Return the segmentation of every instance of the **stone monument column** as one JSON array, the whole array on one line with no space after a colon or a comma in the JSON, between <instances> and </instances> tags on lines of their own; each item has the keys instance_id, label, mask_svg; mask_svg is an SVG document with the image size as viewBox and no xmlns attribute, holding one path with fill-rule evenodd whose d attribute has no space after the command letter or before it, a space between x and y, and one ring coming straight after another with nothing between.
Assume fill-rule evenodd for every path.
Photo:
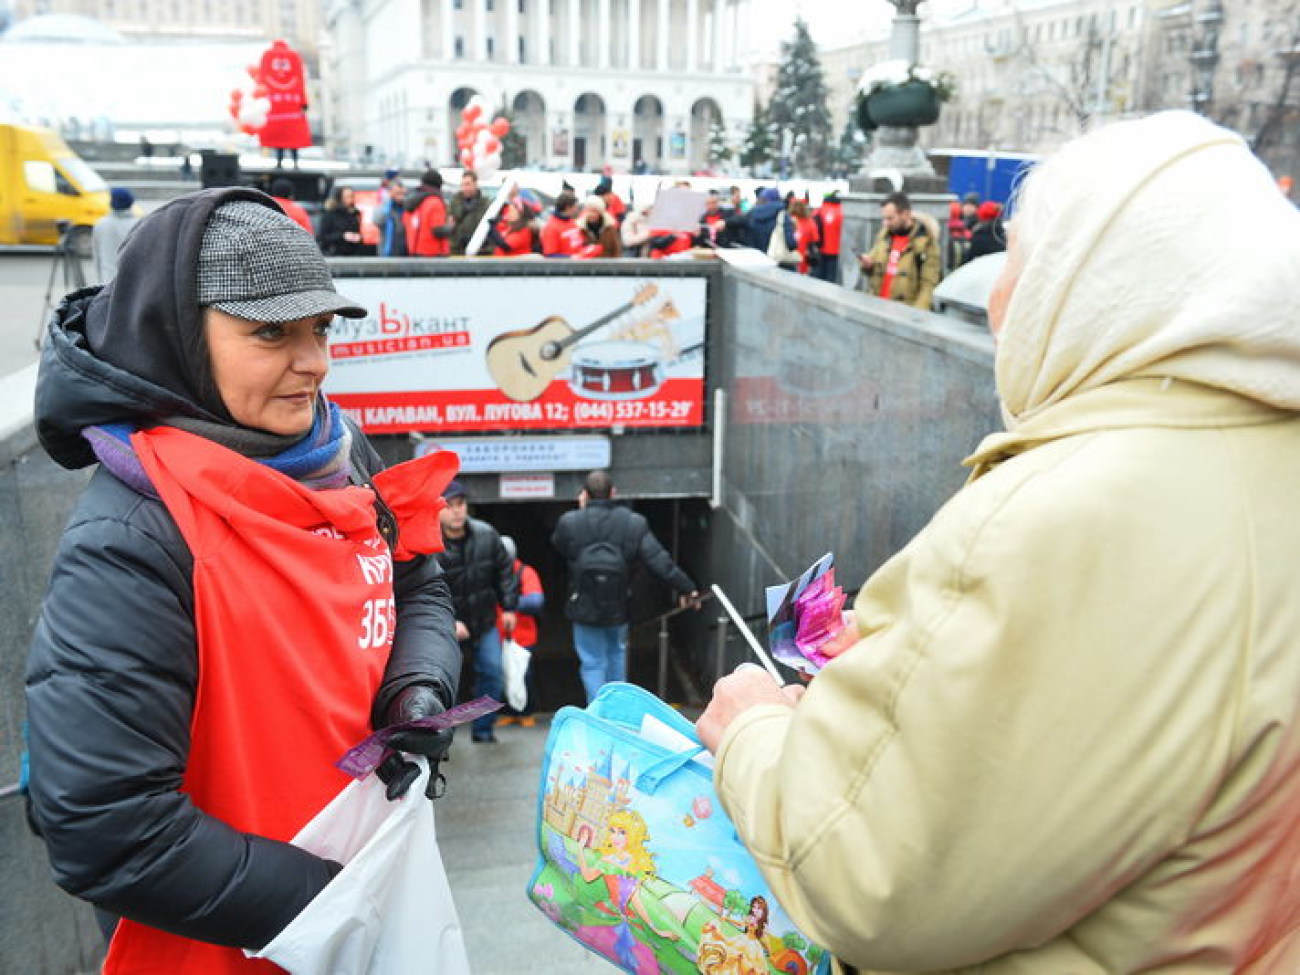
<instances>
[{"instance_id":1,"label":"stone monument column","mask_svg":"<svg viewBox=\"0 0 1300 975\"><path fill-rule=\"evenodd\" d=\"M852 288L859 277L857 254L867 252L880 227L880 205L888 194L900 190L908 194L914 211L931 214L936 218L941 232L940 251L946 255L948 203L953 197L947 192L946 180L936 175L925 153L918 144L918 127L914 125L882 125L874 131L871 149L859 174L849 179L850 191L843 199L845 245L841 254L841 280ZM891 24L889 59L916 65L919 57L920 20L916 12L922 0L886 0L897 10Z\"/></svg>"},{"instance_id":2,"label":"stone monument column","mask_svg":"<svg viewBox=\"0 0 1300 975\"><path fill-rule=\"evenodd\" d=\"M917 144L918 128L913 125L899 126L888 125L877 128L871 152L864 165L864 176L874 170L898 170L905 178L918 179L935 175L926 155ZM888 0L897 12L891 23L889 50L889 60L901 60L910 65L918 64L919 54L920 21L916 11L923 0Z\"/></svg>"}]
</instances>

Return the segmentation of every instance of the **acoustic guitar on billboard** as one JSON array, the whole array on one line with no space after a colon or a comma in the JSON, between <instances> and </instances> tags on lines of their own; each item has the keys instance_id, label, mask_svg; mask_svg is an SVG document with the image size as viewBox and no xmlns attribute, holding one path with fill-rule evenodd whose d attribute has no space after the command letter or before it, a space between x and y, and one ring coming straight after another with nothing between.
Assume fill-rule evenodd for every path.
<instances>
[{"instance_id":1,"label":"acoustic guitar on billboard","mask_svg":"<svg viewBox=\"0 0 1300 975\"><path fill-rule=\"evenodd\" d=\"M488 370L500 389L508 398L520 402L529 402L541 396L556 377L570 366L570 349L582 339L636 307L651 301L658 292L657 285L650 283L641 287L631 301L576 331L560 316L549 316L534 328L503 333L491 341L486 352Z\"/></svg>"}]
</instances>

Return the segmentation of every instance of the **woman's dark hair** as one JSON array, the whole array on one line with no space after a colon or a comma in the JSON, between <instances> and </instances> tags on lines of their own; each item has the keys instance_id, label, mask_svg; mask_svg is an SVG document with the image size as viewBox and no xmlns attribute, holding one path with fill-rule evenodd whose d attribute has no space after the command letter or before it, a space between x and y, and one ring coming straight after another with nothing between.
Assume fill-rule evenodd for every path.
<instances>
[{"instance_id":1,"label":"woman's dark hair","mask_svg":"<svg viewBox=\"0 0 1300 975\"><path fill-rule=\"evenodd\" d=\"M343 194L352 188L344 185L335 186L326 205L326 209L337 209L343 207Z\"/></svg>"},{"instance_id":2,"label":"woman's dark hair","mask_svg":"<svg viewBox=\"0 0 1300 975\"><path fill-rule=\"evenodd\" d=\"M532 227L534 217L533 208L522 200L516 199L505 205L515 207L515 218L505 225L512 230L522 230L526 227Z\"/></svg>"}]
</instances>

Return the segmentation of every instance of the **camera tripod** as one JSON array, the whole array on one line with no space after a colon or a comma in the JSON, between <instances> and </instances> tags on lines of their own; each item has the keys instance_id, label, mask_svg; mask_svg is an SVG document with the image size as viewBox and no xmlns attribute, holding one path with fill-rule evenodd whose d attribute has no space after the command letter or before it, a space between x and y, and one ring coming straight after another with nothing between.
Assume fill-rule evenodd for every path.
<instances>
[{"instance_id":1,"label":"camera tripod","mask_svg":"<svg viewBox=\"0 0 1300 975\"><path fill-rule=\"evenodd\" d=\"M53 257L42 306L41 318L38 322L34 342L37 348L41 346L46 324L54 309L56 297L60 299L66 294L85 288L86 283L80 250L88 245L90 236L86 228L75 227L68 221L59 221L58 226L60 233L59 240L53 250ZM56 294L55 283L61 278L61 289Z\"/></svg>"}]
</instances>

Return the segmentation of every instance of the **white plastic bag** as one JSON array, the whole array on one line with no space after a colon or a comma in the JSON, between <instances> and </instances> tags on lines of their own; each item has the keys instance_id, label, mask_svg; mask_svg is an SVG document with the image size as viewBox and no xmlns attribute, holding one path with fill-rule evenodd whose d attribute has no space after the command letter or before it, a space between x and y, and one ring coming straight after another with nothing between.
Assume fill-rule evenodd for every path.
<instances>
[{"instance_id":1,"label":"white plastic bag","mask_svg":"<svg viewBox=\"0 0 1300 975\"><path fill-rule=\"evenodd\" d=\"M785 211L780 211L778 215L768 242L767 253L770 258L780 264L798 263L800 256L796 249L791 249L787 242L786 235L786 222L789 218Z\"/></svg>"},{"instance_id":2,"label":"white plastic bag","mask_svg":"<svg viewBox=\"0 0 1300 975\"><path fill-rule=\"evenodd\" d=\"M526 706L528 696L526 677L532 653L513 639L506 639L502 649L502 664L506 702L516 711L522 712Z\"/></svg>"},{"instance_id":3,"label":"white plastic bag","mask_svg":"<svg viewBox=\"0 0 1300 975\"><path fill-rule=\"evenodd\" d=\"M406 971L436 975L468 975L470 970L459 922L437 844L432 802L424 796L429 774L425 759L416 758L422 772L403 799L390 802L384 797L385 786L376 774L350 784L291 841L296 846L346 865L340 874L267 946L249 957L268 959L294 975L390 975Z\"/></svg>"}]
</instances>

